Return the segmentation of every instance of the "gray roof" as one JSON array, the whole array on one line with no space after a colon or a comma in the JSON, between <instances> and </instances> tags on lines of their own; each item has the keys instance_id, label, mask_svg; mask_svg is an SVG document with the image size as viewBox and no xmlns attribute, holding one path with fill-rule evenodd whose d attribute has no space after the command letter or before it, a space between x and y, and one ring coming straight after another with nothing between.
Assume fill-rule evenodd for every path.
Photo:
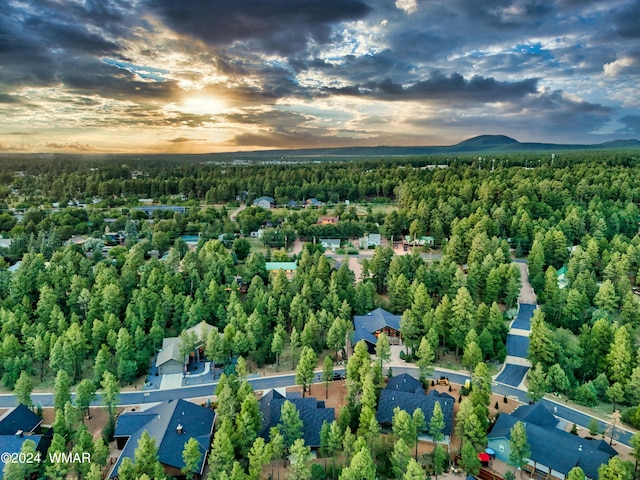
<instances>
[{"instance_id":1,"label":"gray roof","mask_svg":"<svg viewBox=\"0 0 640 480\"><path fill-rule=\"evenodd\" d=\"M172 360L183 363L183 359L180 355L180 347L182 343L179 337L168 337L163 339L162 350L158 354L156 361L156 366L160 366Z\"/></svg>"},{"instance_id":2,"label":"gray roof","mask_svg":"<svg viewBox=\"0 0 640 480\"><path fill-rule=\"evenodd\" d=\"M287 393L287 398L275 390L271 390L262 397L259 402L260 408L262 415L262 422L260 436L269 441L269 430L280 422L281 408L285 401L288 400L294 404L298 410L303 424L303 438L306 445L313 448L320 446L320 431L324 421L331 423L335 418L334 408L325 408L324 403L312 397L301 398L300 396Z\"/></svg>"},{"instance_id":3,"label":"gray roof","mask_svg":"<svg viewBox=\"0 0 640 480\"><path fill-rule=\"evenodd\" d=\"M257 198L253 201L254 206L255 205L262 200L268 201L270 203L275 204L275 199L272 197L266 196L262 196Z\"/></svg>"},{"instance_id":4,"label":"gray roof","mask_svg":"<svg viewBox=\"0 0 640 480\"><path fill-rule=\"evenodd\" d=\"M17 454L21 451L23 443L27 440L33 441L36 445L36 450L42 453L47 453L41 451L43 447L40 443L44 444L42 435L22 436L22 437L13 434L9 435L0 435L0 450L4 453ZM4 478L4 469L0 469L0 479ZM41 458L45 458L43 454ZM43 448L49 448L47 446Z\"/></svg>"},{"instance_id":5,"label":"gray roof","mask_svg":"<svg viewBox=\"0 0 640 480\"><path fill-rule=\"evenodd\" d=\"M594 479L598 478L598 469L602 464L606 464L611 457L617 454L606 442L582 438L549 425L543 426L537 425L531 421L524 422L527 438L531 450L530 459L566 475L573 467L580 466L587 477ZM510 431L514 424L521 420L516 415L501 414L492 429L488 436L489 440L499 438L510 439Z\"/></svg>"},{"instance_id":6,"label":"gray roof","mask_svg":"<svg viewBox=\"0 0 640 480\"><path fill-rule=\"evenodd\" d=\"M523 422L528 422L543 427L556 427L559 422L557 418L552 414L553 413L540 402L529 405L522 405L510 414Z\"/></svg>"},{"instance_id":7,"label":"gray roof","mask_svg":"<svg viewBox=\"0 0 640 480\"><path fill-rule=\"evenodd\" d=\"M423 386L421 382L410 375L404 372L403 374L391 377L388 381L385 388L391 390L396 391L400 391L412 393L424 393Z\"/></svg>"},{"instance_id":8,"label":"gray roof","mask_svg":"<svg viewBox=\"0 0 640 480\"><path fill-rule=\"evenodd\" d=\"M376 418L380 424L391 424L393 417L393 411L396 406L412 415L417 408L420 408L425 415L426 423L428 423L432 416L435 403L439 402L444 416L445 424L443 431L444 435L451 435L453 430L454 407L455 399L449 395L432 390L426 395L419 393L413 393L396 390L383 389L381 392L376 415Z\"/></svg>"},{"instance_id":9,"label":"gray roof","mask_svg":"<svg viewBox=\"0 0 640 480\"><path fill-rule=\"evenodd\" d=\"M385 327L386 326L398 331L400 330L400 321L401 317L393 314L381 308L378 308L365 315L359 316L354 316L354 328L353 339L355 344L362 339L374 345L377 343L377 338L373 333Z\"/></svg>"},{"instance_id":10,"label":"gray roof","mask_svg":"<svg viewBox=\"0 0 640 480\"><path fill-rule=\"evenodd\" d=\"M129 437L127 442L108 478L116 477L122 458L128 457L133 459L135 450L141 435L145 430L155 440L158 448L158 458L161 463L179 469L184 467L182 456L184 445L190 438L195 438L199 443L202 456L196 473L201 473L204 460L210 445L215 417L215 411L181 399L165 401L145 411L124 413L119 416L116 426L114 437ZM177 425L182 425L183 430L181 434L177 432Z\"/></svg>"},{"instance_id":11,"label":"gray roof","mask_svg":"<svg viewBox=\"0 0 640 480\"><path fill-rule=\"evenodd\" d=\"M203 320L197 324L185 330L191 333L195 333L198 343L206 342L209 332L215 328Z\"/></svg>"},{"instance_id":12,"label":"gray roof","mask_svg":"<svg viewBox=\"0 0 640 480\"><path fill-rule=\"evenodd\" d=\"M21 404L16 407L6 412L0 419L0 435L12 435L21 430L24 432L32 432L43 422L42 418L37 415L27 407Z\"/></svg>"}]
</instances>

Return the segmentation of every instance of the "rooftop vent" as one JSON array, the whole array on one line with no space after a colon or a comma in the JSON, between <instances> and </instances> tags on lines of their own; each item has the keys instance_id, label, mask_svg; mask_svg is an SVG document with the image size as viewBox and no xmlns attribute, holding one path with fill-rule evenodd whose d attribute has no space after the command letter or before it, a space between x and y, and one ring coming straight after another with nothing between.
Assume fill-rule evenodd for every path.
<instances>
[{"instance_id":1,"label":"rooftop vent","mask_svg":"<svg viewBox=\"0 0 640 480\"><path fill-rule=\"evenodd\" d=\"M176 430L177 434L181 435L183 432L183 426L180 424L178 424L176 428Z\"/></svg>"}]
</instances>

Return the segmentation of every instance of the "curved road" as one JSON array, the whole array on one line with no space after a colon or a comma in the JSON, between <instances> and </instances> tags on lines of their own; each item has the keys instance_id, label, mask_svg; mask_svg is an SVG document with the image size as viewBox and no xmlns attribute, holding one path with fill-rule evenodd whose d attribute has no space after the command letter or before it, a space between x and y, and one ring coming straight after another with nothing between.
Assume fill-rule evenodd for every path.
<instances>
[{"instance_id":1,"label":"curved road","mask_svg":"<svg viewBox=\"0 0 640 480\"><path fill-rule=\"evenodd\" d=\"M176 389L165 390L124 392L120 394L119 402L120 406L135 405L160 402L178 398L212 397L218 382L201 385L186 386ZM592 417L586 414L551 399L542 399L541 403L559 418L586 428ZM276 376L249 378L248 381L256 391L272 388L286 387L295 385L295 374L285 374ZM493 393L516 399L523 403L529 402L525 392L516 388L493 382L492 387ZM462 384L470 377L466 374L436 369L431 377L436 380L441 376L447 376L453 383ZM45 407L53 407L53 395L49 393L36 393L32 395L33 404L40 404ZM618 426L616 441L629 446L631 437L634 433ZM407 373L417 378L418 368L413 366L397 366L393 366L394 374ZM10 394L0 395L0 407L5 408L15 406L15 397ZM100 406L102 401L99 394L91 405ZM601 430L604 431L608 426L607 422L599 421ZM344 373L344 368L336 368L335 373Z\"/></svg>"}]
</instances>

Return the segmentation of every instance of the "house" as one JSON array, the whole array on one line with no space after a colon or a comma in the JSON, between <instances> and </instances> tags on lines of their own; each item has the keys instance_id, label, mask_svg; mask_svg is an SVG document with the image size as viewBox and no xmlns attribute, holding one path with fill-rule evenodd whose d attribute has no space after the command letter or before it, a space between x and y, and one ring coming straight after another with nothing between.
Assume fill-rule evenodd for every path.
<instances>
[{"instance_id":1,"label":"house","mask_svg":"<svg viewBox=\"0 0 640 480\"><path fill-rule=\"evenodd\" d=\"M598 469L602 464L606 464L617 452L603 440L589 440L557 428L558 421L544 405L538 403L531 405L521 406L511 414L501 414L488 435L488 447L495 451L497 459L508 462L510 449L510 430L519 420L524 424L531 453L525 470L529 471L533 477L544 479L556 479L563 480L572 468L579 466L584 472L586 477L594 480L598 478Z\"/></svg>"},{"instance_id":2,"label":"house","mask_svg":"<svg viewBox=\"0 0 640 480\"><path fill-rule=\"evenodd\" d=\"M108 478L113 479L118 478L118 471L124 457L134 459L134 453L141 435L145 430L154 439L158 450L158 459L165 469L166 475L178 478L186 478L180 470L185 466L182 456L185 443L193 437L199 444L202 455L199 464L193 472L196 479L201 479L211 441L214 427L215 412L208 408L202 407L182 399L165 401L143 411L125 412L118 417L114 435L117 447L121 451L110 473Z\"/></svg>"},{"instance_id":3,"label":"house","mask_svg":"<svg viewBox=\"0 0 640 480\"><path fill-rule=\"evenodd\" d=\"M275 199L272 197L267 196L263 196L255 199L252 203L253 207L254 206L260 207L267 210L275 207Z\"/></svg>"},{"instance_id":4,"label":"house","mask_svg":"<svg viewBox=\"0 0 640 480\"><path fill-rule=\"evenodd\" d=\"M381 245L381 234L369 234L359 239L359 245L362 249L366 248L371 249L369 248L374 248Z\"/></svg>"},{"instance_id":5,"label":"house","mask_svg":"<svg viewBox=\"0 0 640 480\"><path fill-rule=\"evenodd\" d=\"M180 337L165 337L163 341L162 347L157 356L156 361L156 365L159 375L183 373L188 362L189 358L180 356L182 344ZM203 350L208 334L214 327L203 321L194 326L185 330L185 332L189 332L195 334L196 341L194 351L188 355L193 356L195 361L200 361L204 355Z\"/></svg>"},{"instance_id":6,"label":"house","mask_svg":"<svg viewBox=\"0 0 640 480\"><path fill-rule=\"evenodd\" d=\"M180 355L181 341L179 337L168 337L163 339L162 347L157 356L156 361L156 365L159 375L183 373L185 366L185 358Z\"/></svg>"},{"instance_id":7,"label":"house","mask_svg":"<svg viewBox=\"0 0 640 480\"><path fill-rule=\"evenodd\" d=\"M389 389L387 384L387 387L381 391L376 414L377 421L385 428L391 428L395 406L412 415L416 409L420 408L424 414L427 424L432 416L435 403L439 401L444 418L445 425L442 432L445 436L444 440L448 443L451 437L453 430L454 408L455 399L451 396L445 393L441 393L436 390L430 390L428 394L403 391L399 389Z\"/></svg>"},{"instance_id":8,"label":"house","mask_svg":"<svg viewBox=\"0 0 640 480\"><path fill-rule=\"evenodd\" d=\"M186 212L186 207L182 206L160 205L147 205L149 206L133 207L132 210L137 210L145 212L150 219L156 211L168 211L184 215Z\"/></svg>"},{"instance_id":9,"label":"house","mask_svg":"<svg viewBox=\"0 0 640 480\"><path fill-rule=\"evenodd\" d=\"M322 206L324 204L316 198L310 198L305 201L307 207L313 207L318 208Z\"/></svg>"},{"instance_id":10,"label":"house","mask_svg":"<svg viewBox=\"0 0 640 480\"><path fill-rule=\"evenodd\" d=\"M392 314L382 308L378 308L364 315L360 316L354 316L354 332L352 337L354 345L362 339L366 342L370 353L375 353L375 347L377 343L377 337L384 332L389 339L389 343L393 345L401 344L400 323L401 316Z\"/></svg>"},{"instance_id":11,"label":"house","mask_svg":"<svg viewBox=\"0 0 640 480\"><path fill-rule=\"evenodd\" d=\"M414 237L410 235L405 235L404 240L406 244L417 246L433 246L435 241L434 237L430 236L422 236Z\"/></svg>"},{"instance_id":12,"label":"house","mask_svg":"<svg viewBox=\"0 0 640 480\"><path fill-rule=\"evenodd\" d=\"M41 425L43 420L26 406L21 404L16 407L10 409L0 417L0 450L6 454L20 454L25 440L32 440L35 444L35 450L44 458L51 442L52 435L51 431L41 435ZM3 470L0 468L0 479L3 479Z\"/></svg>"},{"instance_id":13,"label":"house","mask_svg":"<svg viewBox=\"0 0 640 480\"><path fill-rule=\"evenodd\" d=\"M329 225L329 224L333 225L338 223L339 219L339 217L335 216L322 216L318 218L317 224L324 225Z\"/></svg>"},{"instance_id":14,"label":"house","mask_svg":"<svg viewBox=\"0 0 640 480\"><path fill-rule=\"evenodd\" d=\"M565 288L568 284L568 282L566 278L567 270L567 266L562 266L557 272L557 283L559 288L561 289Z\"/></svg>"},{"instance_id":15,"label":"house","mask_svg":"<svg viewBox=\"0 0 640 480\"><path fill-rule=\"evenodd\" d=\"M404 374L394 376L389 379L385 388L389 390L396 391L401 391L411 393L419 393L424 394L424 389L422 383L417 379L406 373L402 373Z\"/></svg>"},{"instance_id":16,"label":"house","mask_svg":"<svg viewBox=\"0 0 640 480\"><path fill-rule=\"evenodd\" d=\"M10 247L12 243L12 239L8 239L2 238L0 236L0 248L4 248L6 249Z\"/></svg>"},{"instance_id":17,"label":"house","mask_svg":"<svg viewBox=\"0 0 640 480\"><path fill-rule=\"evenodd\" d=\"M0 417L0 436L14 436L17 432L28 433L39 433L43 419L26 406L20 403L18 406L8 410Z\"/></svg>"},{"instance_id":18,"label":"house","mask_svg":"<svg viewBox=\"0 0 640 480\"><path fill-rule=\"evenodd\" d=\"M285 271L287 278L290 279L293 277L297 268L297 262L265 262L265 267L268 273L272 273L281 270Z\"/></svg>"},{"instance_id":19,"label":"house","mask_svg":"<svg viewBox=\"0 0 640 480\"><path fill-rule=\"evenodd\" d=\"M261 239L263 235L264 231L262 228L261 228L256 231L254 231L250 232L250 237L255 238Z\"/></svg>"},{"instance_id":20,"label":"house","mask_svg":"<svg viewBox=\"0 0 640 480\"><path fill-rule=\"evenodd\" d=\"M320 239L320 243L325 249L329 249L333 251L335 251L340 248L341 243L341 239Z\"/></svg>"},{"instance_id":21,"label":"house","mask_svg":"<svg viewBox=\"0 0 640 480\"><path fill-rule=\"evenodd\" d=\"M259 401L259 405L262 416L261 429L259 435L267 441L269 440L269 433L271 428L277 426L280 420L282 406L287 399L296 406L303 424L303 428L302 437L306 445L313 449L320 448L320 432L323 424L326 420L330 424L335 418L335 413L333 408L326 408L324 402L311 397L302 398L298 393L288 392L284 395L276 390L272 389L265 393Z\"/></svg>"}]
</instances>

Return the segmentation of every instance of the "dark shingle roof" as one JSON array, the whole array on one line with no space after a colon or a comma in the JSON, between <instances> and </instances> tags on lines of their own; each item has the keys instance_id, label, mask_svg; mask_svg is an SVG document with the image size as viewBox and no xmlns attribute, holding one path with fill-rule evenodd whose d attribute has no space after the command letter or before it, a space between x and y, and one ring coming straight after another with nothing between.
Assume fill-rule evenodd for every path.
<instances>
[{"instance_id":1,"label":"dark shingle roof","mask_svg":"<svg viewBox=\"0 0 640 480\"><path fill-rule=\"evenodd\" d=\"M43 438L43 435L22 436L22 437L12 434L10 435L0 435L0 451L4 452L11 454L18 453L21 451L23 443L27 440L32 440L36 445L36 449L38 449L38 446ZM0 479L4 478L3 475L4 474L3 469L0 469ZM43 455L41 458L45 457Z\"/></svg>"},{"instance_id":2,"label":"dark shingle roof","mask_svg":"<svg viewBox=\"0 0 640 480\"><path fill-rule=\"evenodd\" d=\"M184 466L182 455L184 445L190 438L194 438L199 442L202 455L201 461L197 473L200 473L202 464L209 447L216 413L210 409L196 405L181 399L163 402L145 411L123 413L118 419L114 437L130 437L127 442L111 473L110 478L115 477L123 458L128 457L133 458L140 436L146 430L151 437L155 438L158 449L159 461L163 464L180 469ZM182 425L183 429L181 434L177 432L177 425Z\"/></svg>"},{"instance_id":3,"label":"dark shingle roof","mask_svg":"<svg viewBox=\"0 0 640 480\"><path fill-rule=\"evenodd\" d=\"M559 421L542 403L533 403L535 404L521 406L514 411L513 411L511 415L517 418L521 421L531 423L543 427L556 427Z\"/></svg>"},{"instance_id":4,"label":"dark shingle roof","mask_svg":"<svg viewBox=\"0 0 640 480\"><path fill-rule=\"evenodd\" d=\"M281 408L285 401L288 400L296 406L303 424L303 438L306 445L310 447L320 447L320 431L324 421L331 423L335 418L334 408L324 408L324 402L319 401L312 397L302 398L296 395L292 395L288 393L286 398L275 390L271 390L262 397L259 402L262 415L262 422L260 436L269 441L269 430L280 422Z\"/></svg>"},{"instance_id":5,"label":"dark shingle roof","mask_svg":"<svg viewBox=\"0 0 640 480\"><path fill-rule=\"evenodd\" d=\"M393 411L396 406L406 411L411 415L419 407L424 414L427 424L432 416L435 402L439 402L444 415L445 425L443 433L450 436L453 430L454 406L454 398L445 393L440 393L435 390L431 390L428 395L385 389L381 391L376 417L380 424L391 424L393 417Z\"/></svg>"},{"instance_id":6,"label":"dark shingle roof","mask_svg":"<svg viewBox=\"0 0 640 480\"><path fill-rule=\"evenodd\" d=\"M1 416L0 419L0 435L14 435L17 431L21 430L24 432L32 432L42 423L42 419L27 407L21 404Z\"/></svg>"},{"instance_id":7,"label":"dark shingle roof","mask_svg":"<svg viewBox=\"0 0 640 480\"><path fill-rule=\"evenodd\" d=\"M391 377L388 381L385 388L391 390L396 391L400 391L412 393L424 393L423 387L421 382L410 375L404 372L403 374Z\"/></svg>"},{"instance_id":8,"label":"dark shingle roof","mask_svg":"<svg viewBox=\"0 0 640 480\"><path fill-rule=\"evenodd\" d=\"M398 331L400 330L400 316L391 314L391 313L381 308L377 308L366 315L354 316L354 331L353 335L354 343L364 340L374 345L377 343L377 337L373 333L385 327L389 327Z\"/></svg>"},{"instance_id":9,"label":"dark shingle roof","mask_svg":"<svg viewBox=\"0 0 640 480\"><path fill-rule=\"evenodd\" d=\"M580 466L587 477L594 479L598 478L598 469L600 465L607 463L610 458L616 454L605 442L585 439L549 425L540 426L530 421L524 422L531 453L529 458L565 475L576 466ZM488 436L489 439L502 438L510 439L510 431L514 424L521 420L516 415L501 414Z\"/></svg>"}]
</instances>

